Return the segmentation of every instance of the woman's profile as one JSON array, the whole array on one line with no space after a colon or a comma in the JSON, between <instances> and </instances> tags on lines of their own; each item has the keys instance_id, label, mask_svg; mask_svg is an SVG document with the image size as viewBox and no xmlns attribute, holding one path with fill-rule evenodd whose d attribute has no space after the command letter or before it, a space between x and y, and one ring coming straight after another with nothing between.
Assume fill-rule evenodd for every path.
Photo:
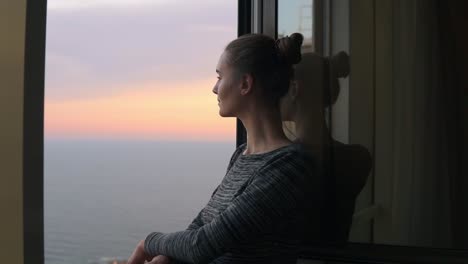
<instances>
[{"instance_id":1,"label":"woman's profile","mask_svg":"<svg viewBox=\"0 0 468 264\"><path fill-rule=\"evenodd\" d=\"M314 209L319 215L320 191L320 180L314 170L314 161L303 149L302 145L289 140L283 132L280 108L280 100L288 91L290 82L294 74L293 65L301 61L302 34L295 33L290 36L275 40L268 36L257 34L245 35L229 43L220 57L216 70L219 78L212 91L217 96L220 117L236 117L241 120L247 130L247 142L238 147L233 154L229 163L225 177L213 193L208 203L199 213L186 230L172 233L151 232L145 239L140 241L129 259L128 264L157 263L296 263L298 247L304 236L314 236L320 231L318 217L313 217L311 213Z\"/></svg>"}]
</instances>

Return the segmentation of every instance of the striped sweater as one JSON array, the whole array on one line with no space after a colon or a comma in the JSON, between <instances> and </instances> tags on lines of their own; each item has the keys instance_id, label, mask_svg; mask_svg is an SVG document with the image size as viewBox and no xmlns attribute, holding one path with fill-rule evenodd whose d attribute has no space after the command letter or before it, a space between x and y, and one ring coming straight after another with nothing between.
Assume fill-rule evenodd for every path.
<instances>
[{"instance_id":1,"label":"striped sweater","mask_svg":"<svg viewBox=\"0 0 468 264\"><path fill-rule=\"evenodd\" d=\"M320 183L317 174L313 172L313 161L300 144L295 143L266 153L243 155L246 145L239 146L233 154L225 176L207 204L189 226L187 230L171 233L154 232L148 235L145 241L145 252L150 256L165 255L178 262L187 263L296 263L298 245L307 237L312 237L318 234L319 224Z\"/></svg>"}]
</instances>

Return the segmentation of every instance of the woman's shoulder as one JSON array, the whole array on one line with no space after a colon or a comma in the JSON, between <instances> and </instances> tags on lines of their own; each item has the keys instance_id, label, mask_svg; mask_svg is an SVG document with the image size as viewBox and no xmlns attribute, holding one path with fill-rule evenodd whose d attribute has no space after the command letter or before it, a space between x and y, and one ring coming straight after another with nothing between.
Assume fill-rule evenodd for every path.
<instances>
[{"instance_id":1,"label":"woman's shoulder","mask_svg":"<svg viewBox=\"0 0 468 264\"><path fill-rule=\"evenodd\" d=\"M308 149L304 147L301 143L294 142L290 144L277 149L277 150L271 152L270 155L266 155L262 165L259 169L260 171L271 170L288 170L290 174L294 171L302 172L305 170L309 171L311 169L316 165L315 159Z\"/></svg>"},{"instance_id":2,"label":"woman's shoulder","mask_svg":"<svg viewBox=\"0 0 468 264\"><path fill-rule=\"evenodd\" d=\"M303 144L296 142L292 142L292 143L278 148L274 150L264 153L256 154L242 155L246 147L246 142L238 146L232 155L229 164L229 169L238 159L243 164L249 164L261 167L261 169L265 169L272 166L278 166L283 164L294 163L301 165L302 164L310 164L314 163L314 158L312 154Z\"/></svg>"},{"instance_id":3,"label":"woman's shoulder","mask_svg":"<svg viewBox=\"0 0 468 264\"><path fill-rule=\"evenodd\" d=\"M292 142L292 143L282 148L278 152L276 156L277 159L284 159L286 160L291 159L299 161L303 161L306 162L314 159L313 154L306 146L299 142Z\"/></svg>"},{"instance_id":4,"label":"woman's shoulder","mask_svg":"<svg viewBox=\"0 0 468 264\"><path fill-rule=\"evenodd\" d=\"M235 150L231 157L230 161L228 165L228 170L229 170L241 154L245 148L246 144L247 143L242 143L244 144L239 145Z\"/></svg>"},{"instance_id":5,"label":"woman's shoulder","mask_svg":"<svg viewBox=\"0 0 468 264\"><path fill-rule=\"evenodd\" d=\"M256 169L255 173L248 183L256 182L258 184L271 184L272 187L276 188L280 185L282 189L294 189L294 192L302 193L306 193L312 190L312 185L317 185L316 174L317 176L315 162L312 156L308 154L307 150L301 145L297 143L293 143L272 153L264 163Z\"/></svg>"}]
</instances>

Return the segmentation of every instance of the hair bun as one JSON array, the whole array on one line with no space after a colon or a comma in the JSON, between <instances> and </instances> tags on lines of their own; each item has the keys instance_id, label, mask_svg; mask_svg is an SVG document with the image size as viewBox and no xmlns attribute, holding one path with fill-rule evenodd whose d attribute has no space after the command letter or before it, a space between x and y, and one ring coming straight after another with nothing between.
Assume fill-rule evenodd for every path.
<instances>
[{"instance_id":1,"label":"hair bun","mask_svg":"<svg viewBox=\"0 0 468 264\"><path fill-rule=\"evenodd\" d=\"M297 43L299 47L302 45L304 38L302 34L298 33L293 33L290 37L291 39Z\"/></svg>"},{"instance_id":2,"label":"hair bun","mask_svg":"<svg viewBox=\"0 0 468 264\"><path fill-rule=\"evenodd\" d=\"M279 57L286 63L291 65L299 63L301 60L301 47L303 40L302 34L298 33L294 33L290 36L287 36L280 38L276 41L276 47L278 51Z\"/></svg>"},{"instance_id":3,"label":"hair bun","mask_svg":"<svg viewBox=\"0 0 468 264\"><path fill-rule=\"evenodd\" d=\"M332 72L336 78L343 78L348 76L350 71L349 60L349 56L346 52L342 51L340 51L340 52L331 57L329 60L331 64Z\"/></svg>"},{"instance_id":4,"label":"hair bun","mask_svg":"<svg viewBox=\"0 0 468 264\"><path fill-rule=\"evenodd\" d=\"M338 78L344 78L348 76L350 71L349 56L345 51L341 51L336 54L330 57L324 58L328 65L332 77L329 84L328 89L328 94L325 100L328 105L333 105L337 100L338 96L340 92L340 86Z\"/></svg>"}]
</instances>

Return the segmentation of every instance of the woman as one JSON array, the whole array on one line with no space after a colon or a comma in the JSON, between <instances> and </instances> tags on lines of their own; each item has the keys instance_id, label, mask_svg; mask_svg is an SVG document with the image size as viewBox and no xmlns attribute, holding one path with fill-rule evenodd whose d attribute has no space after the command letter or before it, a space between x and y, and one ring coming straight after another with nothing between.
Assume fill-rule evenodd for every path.
<instances>
[{"instance_id":1,"label":"woman","mask_svg":"<svg viewBox=\"0 0 468 264\"><path fill-rule=\"evenodd\" d=\"M151 263L169 263L169 260L187 263L295 263L297 258L296 250L304 234L311 235L319 230L314 217L310 217L311 205L320 195L311 188L319 188L311 169L312 160L306 155L301 146L290 141L283 132L279 106L280 98L286 94L294 71L292 66L301 60L302 35L296 33L288 37L275 40L267 36L256 34L242 36L228 44L220 58L216 70L219 79L212 90L218 97L219 114L224 117L238 117L247 129L247 142L237 148L232 157L225 176L206 206L191 223L187 230L173 233L165 233L153 232L138 244L129 260L128 264L141 264L147 260Z\"/></svg>"}]
</instances>

